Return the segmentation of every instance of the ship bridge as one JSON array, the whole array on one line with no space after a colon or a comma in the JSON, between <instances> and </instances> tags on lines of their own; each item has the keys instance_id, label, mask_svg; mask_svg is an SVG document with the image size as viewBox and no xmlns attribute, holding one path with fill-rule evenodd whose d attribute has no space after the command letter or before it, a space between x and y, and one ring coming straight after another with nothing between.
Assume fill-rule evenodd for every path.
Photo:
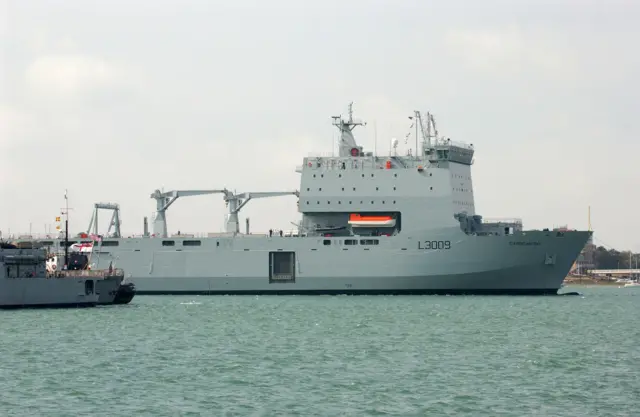
<instances>
[{"instance_id":1,"label":"ship bridge","mask_svg":"<svg viewBox=\"0 0 640 417\"><path fill-rule=\"evenodd\" d=\"M475 211L470 167L473 163L474 145L458 142L439 136L433 115L416 111L409 118L411 124L404 144L409 144L409 136L415 135L415 147L408 149L404 155L398 152L398 139L392 139L387 156L365 151L356 142L353 133L355 127L367 125L353 118L351 104L348 119L333 115L333 124L340 131L339 155L311 155L303 159L303 164L296 169L301 175L299 210L303 215L303 230L325 234L330 233L355 234L398 234L402 228L416 229L454 226L457 222L453 214L464 212L473 217ZM354 228L349 220L354 215L391 217L394 227Z\"/></svg>"}]
</instances>

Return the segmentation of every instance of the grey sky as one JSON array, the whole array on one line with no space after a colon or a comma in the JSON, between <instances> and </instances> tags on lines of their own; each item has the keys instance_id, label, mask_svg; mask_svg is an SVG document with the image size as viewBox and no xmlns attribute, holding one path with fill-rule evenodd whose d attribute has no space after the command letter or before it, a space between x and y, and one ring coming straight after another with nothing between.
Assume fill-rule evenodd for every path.
<instances>
[{"instance_id":1,"label":"grey sky","mask_svg":"<svg viewBox=\"0 0 640 417\"><path fill-rule=\"evenodd\" d=\"M440 132L453 139L474 143L477 157L473 170L477 211L487 217L521 217L529 229L565 225L586 229L588 204L597 240L617 248L640 250L640 224L635 218L640 201L639 80L640 2L634 1L321 1L83 1L0 0L0 202L0 231L43 232L62 208L64 188L68 188L73 210L71 220L74 231L87 227L94 202L107 201L121 203L124 232L141 233L143 216L152 214L155 202L148 195L155 189L234 188L240 191L272 191L299 188L295 168L309 152L330 152L336 139L330 116L343 111L352 99L357 115L370 123L355 136L366 148L373 148L373 121L377 124L378 150L386 149L392 136L402 139L409 129L407 117L415 108L435 113ZM169 231L202 232L222 230L224 205L220 195L179 200L168 212ZM294 196L250 202L242 214L250 217L254 231L290 227L298 217Z\"/></svg>"}]
</instances>

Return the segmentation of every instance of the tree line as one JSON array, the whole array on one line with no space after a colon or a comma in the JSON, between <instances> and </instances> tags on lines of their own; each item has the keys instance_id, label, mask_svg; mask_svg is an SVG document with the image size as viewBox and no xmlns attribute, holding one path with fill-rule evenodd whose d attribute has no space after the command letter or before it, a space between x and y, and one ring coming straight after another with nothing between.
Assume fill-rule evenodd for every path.
<instances>
[{"instance_id":1,"label":"tree line","mask_svg":"<svg viewBox=\"0 0 640 417\"><path fill-rule=\"evenodd\" d=\"M593 255L594 269L633 269L637 267L640 268L640 253L634 253L633 255L631 251L618 251L614 249L608 249L602 246L597 246Z\"/></svg>"}]
</instances>

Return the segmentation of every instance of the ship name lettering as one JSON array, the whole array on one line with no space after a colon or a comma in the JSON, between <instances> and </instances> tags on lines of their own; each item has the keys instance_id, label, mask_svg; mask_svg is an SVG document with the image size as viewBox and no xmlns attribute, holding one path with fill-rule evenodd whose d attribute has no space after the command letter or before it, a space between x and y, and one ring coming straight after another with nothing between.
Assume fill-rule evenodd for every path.
<instances>
[{"instance_id":1,"label":"ship name lettering","mask_svg":"<svg viewBox=\"0 0 640 417\"><path fill-rule=\"evenodd\" d=\"M424 241L420 242L419 240L418 245L418 249L421 250L446 250L451 249L451 242L449 241Z\"/></svg>"}]
</instances>

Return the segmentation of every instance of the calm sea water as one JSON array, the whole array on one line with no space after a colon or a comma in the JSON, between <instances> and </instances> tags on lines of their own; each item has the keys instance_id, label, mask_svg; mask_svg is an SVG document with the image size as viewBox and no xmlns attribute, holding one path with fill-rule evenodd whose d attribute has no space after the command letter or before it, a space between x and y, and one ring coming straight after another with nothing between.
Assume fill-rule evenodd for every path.
<instances>
[{"instance_id":1,"label":"calm sea water","mask_svg":"<svg viewBox=\"0 0 640 417\"><path fill-rule=\"evenodd\" d=\"M526 416L640 416L640 288L579 287L582 297L321 296L239 296L167 297L137 296L129 306L101 307L93 309L0 311L0 416L339 416L419 415Z\"/></svg>"}]
</instances>

